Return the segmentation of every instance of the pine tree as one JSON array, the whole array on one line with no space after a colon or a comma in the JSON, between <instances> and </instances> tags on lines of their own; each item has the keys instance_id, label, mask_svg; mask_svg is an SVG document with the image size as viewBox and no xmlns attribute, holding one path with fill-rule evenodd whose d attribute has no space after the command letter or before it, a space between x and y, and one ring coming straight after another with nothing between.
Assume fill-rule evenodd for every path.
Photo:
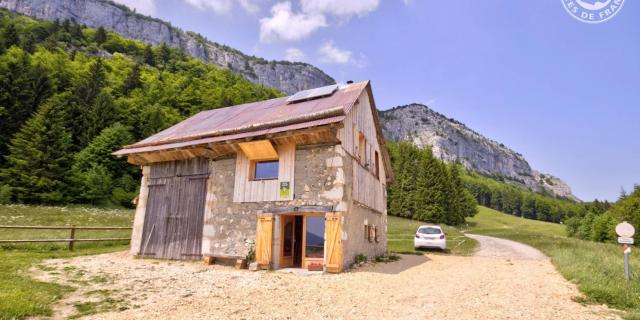
<instances>
[{"instance_id":1,"label":"pine tree","mask_svg":"<svg viewBox=\"0 0 640 320\"><path fill-rule=\"evenodd\" d=\"M171 60L171 51L169 47L163 42L158 48L158 59L160 63L163 68L167 68L168 65Z\"/></svg>"},{"instance_id":2,"label":"pine tree","mask_svg":"<svg viewBox=\"0 0 640 320\"><path fill-rule=\"evenodd\" d=\"M65 126L68 116L65 110L65 99L57 96L50 99L41 106L36 114L30 119L24 125L11 141L10 148L10 153L7 157L8 166L2 173L3 181L12 188L15 199L20 202L33 203L63 203L65 198L66 182L65 177L71 164L72 156L72 145L71 132Z\"/></svg>"},{"instance_id":3,"label":"pine tree","mask_svg":"<svg viewBox=\"0 0 640 320\"><path fill-rule=\"evenodd\" d=\"M416 147L405 141L397 143L388 143L394 171L396 178L396 182L389 187L388 196L388 202L389 212L393 215L410 218L414 216L415 212L415 202L416 179L418 168L418 151Z\"/></svg>"},{"instance_id":4,"label":"pine tree","mask_svg":"<svg viewBox=\"0 0 640 320\"><path fill-rule=\"evenodd\" d=\"M107 38L107 33L105 29L101 26L96 30L96 31L94 35L94 41L99 45L101 45L106 42Z\"/></svg>"},{"instance_id":5,"label":"pine tree","mask_svg":"<svg viewBox=\"0 0 640 320\"><path fill-rule=\"evenodd\" d=\"M454 163L449 166L448 175L449 184L448 201L448 210L446 219L446 223L450 225L458 225L464 223L466 217L473 217L477 212L477 203L475 199L472 195L466 188L462 180L461 175L462 170L459 164Z\"/></svg>"},{"instance_id":6,"label":"pine tree","mask_svg":"<svg viewBox=\"0 0 640 320\"><path fill-rule=\"evenodd\" d=\"M7 53L0 58L0 105L4 110L0 114L0 164L4 163L3 158L8 152L8 144L11 138L19 129L32 115L41 103L47 99L52 93L52 85L46 69L39 64L32 68L30 56L20 48L15 47L10 49Z\"/></svg>"},{"instance_id":7,"label":"pine tree","mask_svg":"<svg viewBox=\"0 0 640 320\"><path fill-rule=\"evenodd\" d=\"M79 41L83 41L85 40L84 35L82 31L82 27L78 24L74 23L71 28L69 32L71 34L72 38Z\"/></svg>"},{"instance_id":8,"label":"pine tree","mask_svg":"<svg viewBox=\"0 0 640 320\"><path fill-rule=\"evenodd\" d=\"M143 62L150 66L156 66L156 62L154 53L151 45L147 44L144 49L143 56Z\"/></svg>"},{"instance_id":9,"label":"pine tree","mask_svg":"<svg viewBox=\"0 0 640 320\"><path fill-rule=\"evenodd\" d=\"M80 146L85 146L104 129L112 124L116 121L117 113L114 101L110 94L103 90L102 90L94 100L93 104L84 109L82 118L83 122L82 126L83 130L79 139Z\"/></svg>"},{"instance_id":10,"label":"pine tree","mask_svg":"<svg viewBox=\"0 0 640 320\"><path fill-rule=\"evenodd\" d=\"M9 48L12 46L19 46L20 44L20 39L17 28L16 27L14 23L9 23L4 29L4 31L2 35L3 37L4 47Z\"/></svg>"},{"instance_id":11,"label":"pine tree","mask_svg":"<svg viewBox=\"0 0 640 320\"><path fill-rule=\"evenodd\" d=\"M86 107L90 106L106 84L106 79L104 63L101 58L98 58L90 67L87 73L84 74L77 85L75 91L76 95L85 108Z\"/></svg>"},{"instance_id":12,"label":"pine tree","mask_svg":"<svg viewBox=\"0 0 640 320\"><path fill-rule=\"evenodd\" d=\"M445 219L446 224L451 225L458 225L464 222L463 202L464 200L464 188L460 176L460 169L456 164L448 165L446 190L447 198L447 211Z\"/></svg>"},{"instance_id":13,"label":"pine tree","mask_svg":"<svg viewBox=\"0 0 640 320\"><path fill-rule=\"evenodd\" d=\"M418 220L434 222L445 222L447 205L447 174L445 165L439 160L434 157L430 148L420 150L420 159L418 176L416 186L417 190L416 205L416 212Z\"/></svg>"},{"instance_id":14,"label":"pine tree","mask_svg":"<svg viewBox=\"0 0 640 320\"><path fill-rule=\"evenodd\" d=\"M62 24L62 27L66 32L70 32L71 28L71 21L69 19L65 19Z\"/></svg>"},{"instance_id":15,"label":"pine tree","mask_svg":"<svg viewBox=\"0 0 640 320\"><path fill-rule=\"evenodd\" d=\"M109 120L114 116L114 112L113 102L110 96L104 96L103 89L106 83L106 77L102 59L97 59L90 67L88 71L80 79L74 89L74 95L69 97L68 103L71 116L74 122L72 129L74 140L74 144L80 149L87 145L104 127L113 123ZM105 120L110 122L105 125L101 125ZM106 111L112 113L103 113L102 108ZM101 96L99 102L97 98ZM102 120L103 116L107 119Z\"/></svg>"},{"instance_id":16,"label":"pine tree","mask_svg":"<svg viewBox=\"0 0 640 320\"><path fill-rule=\"evenodd\" d=\"M141 76L140 71L140 67L141 68L139 64L135 64L131 71L127 76L127 77L124 82L121 90L123 94L123 95L127 95L133 90L141 87L142 85L142 81L140 77Z\"/></svg>"}]
</instances>

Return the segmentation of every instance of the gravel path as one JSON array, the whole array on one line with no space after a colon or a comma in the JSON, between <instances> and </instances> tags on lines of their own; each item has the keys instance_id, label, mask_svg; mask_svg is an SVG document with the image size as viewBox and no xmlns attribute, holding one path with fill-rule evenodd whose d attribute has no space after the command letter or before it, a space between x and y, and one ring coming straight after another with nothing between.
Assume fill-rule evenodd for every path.
<instances>
[{"instance_id":1,"label":"gravel path","mask_svg":"<svg viewBox=\"0 0 640 320\"><path fill-rule=\"evenodd\" d=\"M544 260L549 259L543 253L536 249L527 245L514 241L487 236L468 234L464 235L468 237L477 240L479 243L479 248L475 254L478 257L491 257L516 259L535 260Z\"/></svg>"},{"instance_id":2,"label":"gravel path","mask_svg":"<svg viewBox=\"0 0 640 320\"><path fill-rule=\"evenodd\" d=\"M37 277L49 281L83 284L70 300L64 300L56 312L60 316L83 296L99 301L106 294L111 302L116 301L110 308L127 309L89 316L95 319L374 319L596 319L620 319L604 306L584 306L572 300L579 294L574 285L563 279L547 259L535 249L510 241L481 236L471 236L480 241L481 247L476 256L468 257L437 255L420 256L406 255L398 262L366 266L354 271L336 275L312 275L306 276L276 272L252 272L217 266L205 266L197 262L176 262L133 259L126 252L76 258L69 260L51 260L46 263L46 271L37 271Z\"/></svg>"}]
</instances>

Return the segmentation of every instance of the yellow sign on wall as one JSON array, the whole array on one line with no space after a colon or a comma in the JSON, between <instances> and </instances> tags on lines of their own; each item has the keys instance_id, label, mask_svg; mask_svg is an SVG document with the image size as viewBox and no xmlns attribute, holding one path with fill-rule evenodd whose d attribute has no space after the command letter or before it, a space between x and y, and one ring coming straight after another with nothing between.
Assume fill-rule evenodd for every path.
<instances>
[{"instance_id":1,"label":"yellow sign on wall","mask_svg":"<svg viewBox=\"0 0 640 320\"><path fill-rule=\"evenodd\" d=\"M281 199L282 198L286 198L290 197L290 182L288 181L282 181L284 182L280 182L280 188L279 190Z\"/></svg>"}]
</instances>

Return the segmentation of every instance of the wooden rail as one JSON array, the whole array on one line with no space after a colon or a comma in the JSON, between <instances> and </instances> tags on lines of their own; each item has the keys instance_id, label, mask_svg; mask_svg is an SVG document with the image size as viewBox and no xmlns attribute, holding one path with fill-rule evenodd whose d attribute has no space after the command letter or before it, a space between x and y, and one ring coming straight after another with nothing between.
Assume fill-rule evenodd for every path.
<instances>
[{"instance_id":1,"label":"wooden rail","mask_svg":"<svg viewBox=\"0 0 640 320\"><path fill-rule=\"evenodd\" d=\"M0 225L0 229L26 229L39 230L43 229L52 230L70 230L70 236L66 239L49 239L7 240L0 240L0 244L3 243L45 243L68 242L68 249L73 251L75 242L86 242L109 241L123 241L132 240L129 238L76 238L75 236L76 230L131 230L133 227L82 227L73 225L69 226L26 226Z\"/></svg>"}]
</instances>

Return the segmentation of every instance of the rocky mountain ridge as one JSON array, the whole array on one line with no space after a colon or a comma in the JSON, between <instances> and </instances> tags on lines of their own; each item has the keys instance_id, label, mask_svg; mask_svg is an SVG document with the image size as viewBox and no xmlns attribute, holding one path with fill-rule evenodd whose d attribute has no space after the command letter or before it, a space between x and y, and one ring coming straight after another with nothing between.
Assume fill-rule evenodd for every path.
<instances>
[{"instance_id":1,"label":"rocky mountain ridge","mask_svg":"<svg viewBox=\"0 0 640 320\"><path fill-rule=\"evenodd\" d=\"M333 84L335 80L316 67L305 63L282 61L268 61L261 58L246 55L239 51L224 45L213 42L194 32L186 32L173 26L168 22L136 13L125 6L106 0L0 0L0 7L22 14L50 21L67 19L91 27L101 27L116 32L125 37L139 40L154 45L165 43L172 47L181 49L192 57L229 69L253 82L272 87L288 94L292 94L298 91Z\"/></svg>"},{"instance_id":2,"label":"rocky mountain ridge","mask_svg":"<svg viewBox=\"0 0 640 320\"><path fill-rule=\"evenodd\" d=\"M466 168L487 176L503 179L511 183L525 187L533 191L552 194L557 197L577 200L566 183L559 178L533 170L527 161L522 155L495 141L489 139L474 131L458 121L449 118L421 104L411 104L379 112L385 138L393 141L406 140L410 141L419 147L431 147L435 156L447 162L459 162Z\"/></svg>"}]
</instances>

